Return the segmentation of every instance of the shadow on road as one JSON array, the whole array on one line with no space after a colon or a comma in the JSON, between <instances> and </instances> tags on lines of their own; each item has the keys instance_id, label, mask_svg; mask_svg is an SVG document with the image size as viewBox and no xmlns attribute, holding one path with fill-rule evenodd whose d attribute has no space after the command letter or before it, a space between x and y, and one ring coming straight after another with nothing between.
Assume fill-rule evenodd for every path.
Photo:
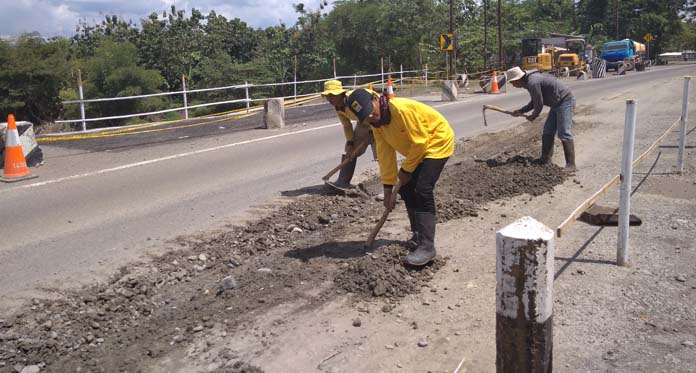
<instances>
[{"instance_id":1,"label":"shadow on road","mask_svg":"<svg viewBox=\"0 0 696 373\"><path fill-rule=\"evenodd\" d=\"M402 242L401 241L389 240L377 240L373 245L373 249L366 250L364 246L366 241L354 241L340 242L332 241L323 243L316 246L301 249L289 250L284 256L297 259L305 262L318 257L324 257L340 259L346 259L360 257L378 247Z\"/></svg>"}]
</instances>

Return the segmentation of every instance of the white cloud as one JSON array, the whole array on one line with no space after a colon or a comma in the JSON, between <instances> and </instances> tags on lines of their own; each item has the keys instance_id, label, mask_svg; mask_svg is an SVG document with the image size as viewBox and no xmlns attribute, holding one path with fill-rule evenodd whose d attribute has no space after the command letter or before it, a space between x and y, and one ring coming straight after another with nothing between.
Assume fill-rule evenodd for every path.
<instances>
[{"instance_id":1,"label":"white cloud","mask_svg":"<svg viewBox=\"0 0 696 373\"><path fill-rule=\"evenodd\" d=\"M79 20L83 19L90 23L99 23L106 14L116 15L139 25L141 19L146 18L152 11L161 14L169 11L172 4L178 9L185 10L189 16L192 8L199 9L205 16L212 10L230 19L239 18L252 27L261 28L282 23L291 26L295 24L297 17L293 7L293 3L304 3L307 9L317 9L323 0L120 0L1 0L0 5L0 36L7 37L26 32L38 31L45 37L73 35Z\"/></svg>"}]
</instances>

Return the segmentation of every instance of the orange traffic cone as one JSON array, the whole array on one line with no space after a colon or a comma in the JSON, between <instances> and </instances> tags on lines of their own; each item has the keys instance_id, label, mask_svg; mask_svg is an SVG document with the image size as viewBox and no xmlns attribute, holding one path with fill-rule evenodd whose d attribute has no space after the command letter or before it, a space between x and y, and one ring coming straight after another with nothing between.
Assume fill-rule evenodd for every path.
<instances>
[{"instance_id":1,"label":"orange traffic cone","mask_svg":"<svg viewBox=\"0 0 696 373\"><path fill-rule=\"evenodd\" d=\"M373 87L372 83L368 83L367 89L371 91L373 91Z\"/></svg>"},{"instance_id":2,"label":"orange traffic cone","mask_svg":"<svg viewBox=\"0 0 696 373\"><path fill-rule=\"evenodd\" d=\"M0 181L7 182L12 182L29 179L35 177L30 175L23 152L14 116L11 113L8 117L8 125L6 133L6 138L4 162L4 170L3 177L0 177Z\"/></svg>"},{"instance_id":3,"label":"orange traffic cone","mask_svg":"<svg viewBox=\"0 0 696 373\"><path fill-rule=\"evenodd\" d=\"M491 88L490 93L493 94L499 94L499 88L497 80L497 74L495 70L493 72L491 83Z\"/></svg>"},{"instance_id":4,"label":"orange traffic cone","mask_svg":"<svg viewBox=\"0 0 696 373\"><path fill-rule=\"evenodd\" d=\"M388 99L391 99L395 97L393 87L392 81L390 77L388 77L387 88L387 95Z\"/></svg>"}]
</instances>

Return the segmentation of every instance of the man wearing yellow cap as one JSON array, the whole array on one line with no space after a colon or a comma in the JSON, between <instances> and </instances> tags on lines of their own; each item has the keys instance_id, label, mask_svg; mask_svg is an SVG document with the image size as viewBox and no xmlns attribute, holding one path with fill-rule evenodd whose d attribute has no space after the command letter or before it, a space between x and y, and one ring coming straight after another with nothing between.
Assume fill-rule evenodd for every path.
<instances>
[{"instance_id":1,"label":"man wearing yellow cap","mask_svg":"<svg viewBox=\"0 0 696 373\"><path fill-rule=\"evenodd\" d=\"M357 146L362 149L353 159L353 160L340 170L339 176L336 182L328 182L328 184L340 189L348 189L354 173L358 157L364 154L367 142L372 144L373 140L372 134L369 125L357 123L354 129L351 120L357 120L357 118L347 107L346 102L347 98L351 91L343 88L341 82L337 80L329 80L324 83L324 90L322 94L330 104L334 106L337 115L343 126L343 130L346 141L342 162L346 157L350 157Z\"/></svg>"},{"instance_id":2,"label":"man wearing yellow cap","mask_svg":"<svg viewBox=\"0 0 696 373\"><path fill-rule=\"evenodd\" d=\"M392 190L398 179L401 186L399 193L406 206L413 236L406 245L414 250L402 259L404 263L416 266L422 266L432 261L436 255L434 244L436 220L436 206L434 196L434 188L449 157L453 154L455 147L454 133L447 120L436 110L424 104L410 99L381 97L362 89L357 89L348 96L347 105L361 123L369 123L372 128L377 147L381 178L384 188L384 207L390 210L395 208L391 200ZM398 166L396 152L406 157Z\"/></svg>"}]
</instances>

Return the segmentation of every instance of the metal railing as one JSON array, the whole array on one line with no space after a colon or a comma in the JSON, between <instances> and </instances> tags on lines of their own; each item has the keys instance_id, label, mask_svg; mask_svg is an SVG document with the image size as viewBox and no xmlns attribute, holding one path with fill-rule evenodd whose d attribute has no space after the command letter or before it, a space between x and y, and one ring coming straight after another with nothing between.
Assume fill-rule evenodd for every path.
<instances>
[{"instance_id":1,"label":"metal railing","mask_svg":"<svg viewBox=\"0 0 696 373\"><path fill-rule=\"evenodd\" d=\"M233 104L246 104L246 113L252 110L251 104L255 102L262 102L272 98L292 99L295 103L300 98L318 96L321 91L304 94L297 94L297 85L322 83L330 79L344 80L353 83L344 87L357 88L368 84L367 79L379 77L380 80L368 81L380 87L385 87L387 77L391 77L402 86L404 81L409 78L423 79L427 88L430 74L434 74L437 78L443 72L437 71L429 71L427 64L423 70L404 70L402 64L399 71L384 72L384 68L378 73L373 74L337 76L334 70L334 77L321 79L275 83L255 84L249 83L219 87L195 89L191 90L186 89L186 78L182 75L182 90L178 91L118 97L87 99L83 98L83 88L81 78L78 74L78 89L80 100L63 101L62 105L69 105L80 104L80 119L72 119L58 120L54 122L64 124L81 123L81 131L87 131L87 123L119 119L123 119L183 111L185 119L189 119L189 109L218 105ZM141 99L153 97L163 97L165 96L181 96L183 106L146 112L101 117L87 118L85 104L91 103ZM189 95L198 93L220 91L228 91L244 90L244 98L211 102L189 105ZM253 98L251 90L283 86L293 86L293 94L289 96L282 96L258 98Z\"/></svg>"}]
</instances>

